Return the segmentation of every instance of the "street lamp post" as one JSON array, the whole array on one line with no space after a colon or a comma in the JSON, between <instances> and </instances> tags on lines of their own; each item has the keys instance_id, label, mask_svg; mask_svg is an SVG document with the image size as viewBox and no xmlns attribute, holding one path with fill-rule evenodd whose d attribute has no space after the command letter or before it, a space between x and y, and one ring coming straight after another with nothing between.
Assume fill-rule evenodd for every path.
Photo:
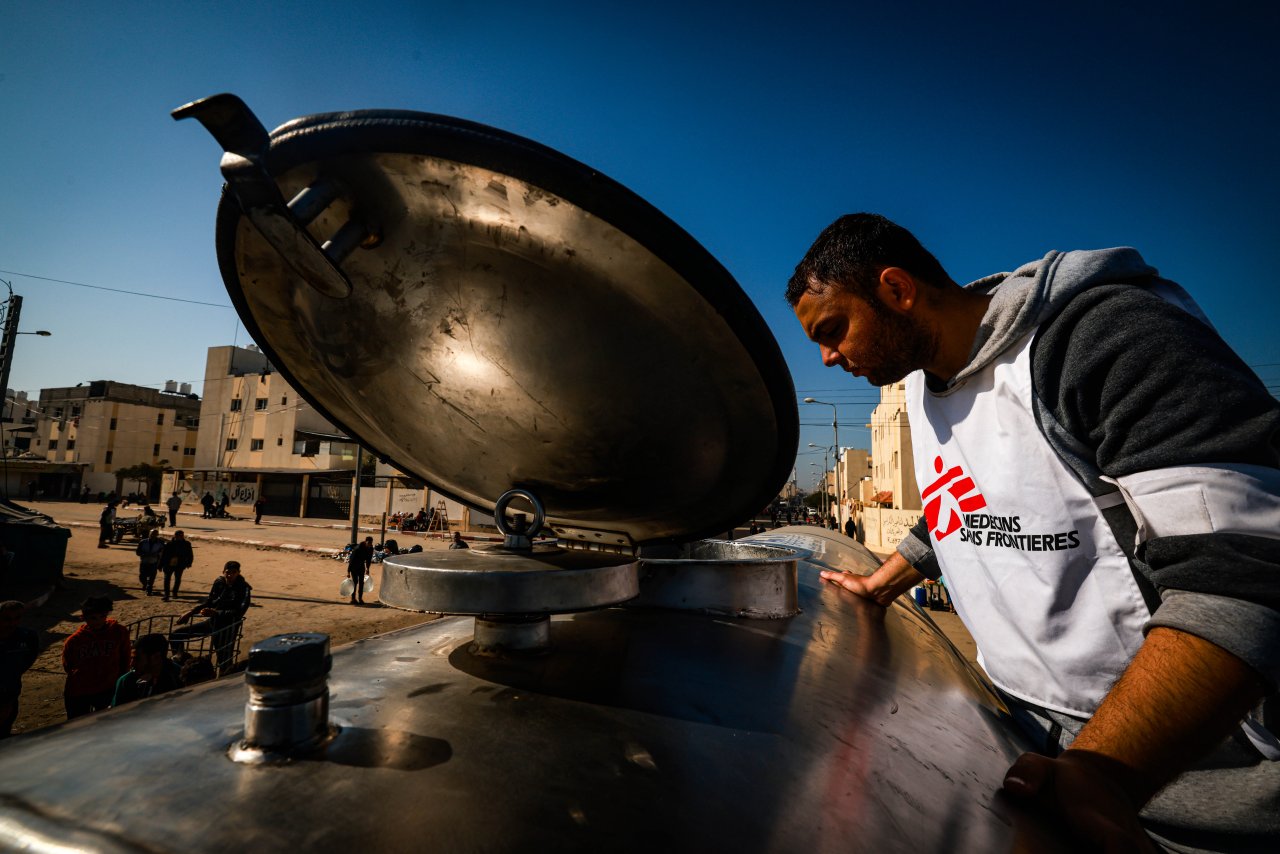
<instances>
[{"instance_id":1,"label":"street lamp post","mask_svg":"<svg viewBox=\"0 0 1280 854\"><path fill-rule=\"evenodd\" d=\"M802 401L807 404L828 405L833 409L833 432L835 459L836 501L839 508L843 508L843 492L841 487L840 464L841 455L838 434L838 411L835 404L814 399L806 396ZM841 510L837 509L837 524L842 524L843 520L838 517Z\"/></svg>"}]
</instances>

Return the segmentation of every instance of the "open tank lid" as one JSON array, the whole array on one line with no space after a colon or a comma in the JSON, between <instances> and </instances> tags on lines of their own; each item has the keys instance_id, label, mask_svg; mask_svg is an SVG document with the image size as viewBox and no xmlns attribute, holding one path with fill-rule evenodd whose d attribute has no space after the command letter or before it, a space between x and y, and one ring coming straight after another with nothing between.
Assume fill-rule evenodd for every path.
<instances>
[{"instance_id":1,"label":"open tank lid","mask_svg":"<svg viewBox=\"0 0 1280 854\"><path fill-rule=\"evenodd\" d=\"M487 510L512 487L527 490L541 499L549 527L566 539L626 545L719 534L770 502L789 475L799 432L794 390L779 348L756 309L727 271L684 230L620 184L549 148L493 128L439 115L381 110L315 115L290 121L268 135L239 98L222 94L180 108L173 115L197 117L226 149L221 168L228 181L217 216L217 253L226 288L251 336L291 385L326 418L392 465L473 508Z\"/></svg>"}]
</instances>

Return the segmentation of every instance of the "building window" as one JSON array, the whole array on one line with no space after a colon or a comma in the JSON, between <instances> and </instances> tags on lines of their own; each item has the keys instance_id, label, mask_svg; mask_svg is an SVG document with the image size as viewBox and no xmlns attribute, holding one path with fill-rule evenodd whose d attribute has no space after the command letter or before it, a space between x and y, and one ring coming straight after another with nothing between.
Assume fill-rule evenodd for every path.
<instances>
[{"instance_id":1,"label":"building window","mask_svg":"<svg viewBox=\"0 0 1280 854\"><path fill-rule=\"evenodd\" d=\"M111 464L112 462L113 452L109 450L105 452L104 463L107 464Z\"/></svg>"},{"instance_id":2,"label":"building window","mask_svg":"<svg viewBox=\"0 0 1280 854\"><path fill-rule=\"evenodd\" d=\"M238 398L233 398L230 403L230 412L236 412L241 411L242 400Z\"/></svg>"},{"instance_id":3,"label":"building window","mask_svg":"<svg viewBox=\"0 0 1280 854\"><path fill-rule=\"evenodd\" d=\"M183 456L194 456L197 450L193 447L184 447L183 450Z\"/></svg>"},{"instance_id":4,"label":"building window","mask_svg":"<svg viewBox=\"0 0 1280 854\"><path fill-rule=\"evenodd\" d=\"M177 444L173 444L171 447L172 452L176 452L179 450L179 446Z\"/></svg>"},{"instance_id":5,"label":"building window","mask_svg":"<svg viewBox=\"0 0 1280 854\"><path fill-rule=\"evenodd\" d=\"M282 406L287 405L287 396L282 396L281 399L281 404Z\"/></svg>"},{"instance_id":6,"label":"building window","mask_svg":"<svg viewBox=\"0 0 1280 854\"><path fill-rule=\"evenodd\" d=\"M278 437L277 440L277 447L282 446L283 442L283 441L282 437Z\"/></svg>"},{"instance_id":7,"label":"building window","mask_svg":"<svg viewBox=\"0 0 1280 854\"><path fill-rule=\"evenodd\" d=\"M186 421L186 425L188 429L197 429L199 425L199 421L198 417L189 417Z\"/></svg>"},{"instance_id":8,"label":"building window","mask_svg":"<svg viewBox=\"0 0 1280 854\"><path fill-rule=\"evenodd\" d=\"M234 438L229 438L226 442L226 451L236 451L238 444L238 439Z\"/></svg>"},{"instance_id":9,"label":"building window","mask_svg":"<svg viewBox=\"0 0 1280 854\"><path fill-rule=\"evenodd\" d=\"M73 406L71 409L71 415L74 417L78 417L81 413L80 406Z\"/></svg>"},{"instance_id":10,"label":"building window","mask_svg":"<svg viewBox=\"0 0 1280 854\"><path fill-rule=\"evenodd\" d=\"M251 443L250 448L251 451L259 451L263 450L264 440L260 439L251 439Z\"/></svg>"},{"instance_id":11,"label":"building window","mask_svg":"<svg viewBox=\"0 0 1280 854\"><path fill-rule=\"evenodd\" d=\"M158 443L153 445L153 457L159 455L160 451L160 446Z\"/></svg>"},{"instance_id":12,"label":"building window","mask_svg":"<svg viewBox=\"0 0 1280 854\"><path fill-rule=\"evenodd\" d=\"M110 419L109 426L109 430L117 430L117 419L113 417Z\"/></svg>"},{"instance_id":13,"label":"building window","mask_svg":"<svg viewBox=\"0 0 1280 854\"><path fill-rule=\"evenodd\" d=\"M55 439L51 439L49 442L48 447L49 450L57 450L59 440Z\"/></svg>"},{"instance_id":14,"label":"building window","mask_svg":"<svg viewBox=\"0 0 1280 854\"><path fill-rule=\"evenodd\" d=\"M76 443L76 439L69 439L66 443L66 450L74 450Z\"/></svg>"},{"instance_id":15,"label":"building window","mask_svg":"<svg viewBox=\"0 0 1280 854\"><path fill-rule=\"evenodd\" d=\"M159 425L164 425L164 413L162 412L157 415L157 419L156 424Z\"/></svg>"},{"instance_id":16,"label":"building window","mask_svg":"<svg viewBox=\"0 0 1280 854\"><path fill-rule=\"evenodd\" d=\"M63 414L64 410L61 406L54 409L53 418L61 418Z\"/></svg>"},{"instance_id":17,"label":"building window","mask_svg":"<svg viewBox=\"0 0 1280 854\"><path fill-rule=\"evenodd\" d=\"M255 411L265 411L268 407L268 398L255 398Z\"/></svg>"}]
</instances>

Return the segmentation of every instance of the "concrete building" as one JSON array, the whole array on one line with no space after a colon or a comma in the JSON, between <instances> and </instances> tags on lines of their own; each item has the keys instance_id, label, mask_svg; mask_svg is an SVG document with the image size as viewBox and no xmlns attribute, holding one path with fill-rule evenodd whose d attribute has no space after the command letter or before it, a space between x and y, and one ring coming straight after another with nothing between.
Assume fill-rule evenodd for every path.
<instances>
[{"instance_id":1,"label":"concrete building","mask_svg":"<svg viewBox=\"0 0 1280 854\"><path fill-rule=\"evenodd\" d=\"M103 380L70 387L41 389L38 407L39 413L29 451L37 457L53 463L85 463L83 483L93 492L132 491L137 485L121 483L116 471L139 463L178 467L195 459L200 402L190 391L180 392L176 383L167 391Z\"/></svg>"},{"instance_id":2,"label":"concrete building","mask_svg":"<svg viewBox=\"0 0 1280 854\"><path fill-rule=\"evenodd\" d=\"M845 501L844 518L848 518L854 503L864 501L863 494L871 489L869 480L872 476L872 454L865 449L843 448L839 470L844 482L841 491Z\"/></svg>"},{"instance_id":3,"label":"concrete building","mask_svg":"<svg viewBox=\"0 0 1280 854\"><path fill-rule=\"evenodd\" d=\"M871 471L873 495L871 501L896 509L920 510L922 506L913 463L911 437L905 398L905 381L881 387L881 401L872 412L869 426L872 434Z\"/></svg>"},{"instance_id":4,"label":"concrete building","mask_svg":"<svg viewBox=\"0 0 1280 854\"><path fill-rule=\"evenodd\" d=\"M0 421L0 425L3 429L3 456L12 458L28 451L34 438L39 411L29 399L27 391L16 391L12 389L6 389Z\"/></svg>"},{"instance_id":5,"label":"concrete building","mask_svg":"<svg viewBox=\"0 0 1280 854\"><path fill-rule=\"evenodd\" d=\"M252 505L260 494L267 500L267 514L348 518L357 446L307 404L271 365L263 353L252 345L248 347L221 346L208 349L200 414L201 431L194 456L164 487L178 492L186 502L198 502L206 491L218 498L225 490L234 506Z\"/></svg>"}]
</instances>

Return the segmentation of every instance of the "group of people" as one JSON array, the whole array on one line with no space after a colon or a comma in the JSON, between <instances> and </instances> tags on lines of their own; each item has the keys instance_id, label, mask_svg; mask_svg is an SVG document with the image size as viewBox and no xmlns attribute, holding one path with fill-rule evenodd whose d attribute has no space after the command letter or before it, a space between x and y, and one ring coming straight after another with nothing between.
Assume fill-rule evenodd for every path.
<instances>
[{"instance_id":1,"label":"group of people","mask_svg":"<svg viewBox=\"0 0 1280 854\"><path fill-rule=\"evenodd\" d=\"M211 492L206 491L200 500L203 509L201 517L207 519L220 518L225 518L229 517L228 508L231 502L229 494L223 489L216 500Z\"/></svg>"},{"instance_id":2,"label":"group of people","mask_svg":"<svg viewBox=\"0 0 1280 854\"><path fill-rule=\"evenodd\" d=\"M157 529L153 528L138 544L135 552L139 558L139 583L147 596L157 595L153 589L158 574L163 574L163 602L179 595L183 572L194 563L192 546L181 529L175 531L172 538L167 541L161 538Z\"/></svg>"},{"instance_id":3,"label":"group of people","mask_svg":"<svg viewBox=\"0 0 1280 854\"><path fill-rule=\"evenodd\" d=\"M81 605L82 626L64 641L61 658L66 678L64 689L64 704L68 720L175 688L213 679L216 673L210 658L203 656L186 656L182 645L193 635L180 637L177 630L168 638L158 633L143 635L133 644L128 628L111 618L114 603L108 596L90 596ZM183 658L181 665L168 656L171 648ZM13 693L13 713L16 718L16 692ZM3 619L0 619L0 635L3 635Z\"/></svg>"}]
</instances>

